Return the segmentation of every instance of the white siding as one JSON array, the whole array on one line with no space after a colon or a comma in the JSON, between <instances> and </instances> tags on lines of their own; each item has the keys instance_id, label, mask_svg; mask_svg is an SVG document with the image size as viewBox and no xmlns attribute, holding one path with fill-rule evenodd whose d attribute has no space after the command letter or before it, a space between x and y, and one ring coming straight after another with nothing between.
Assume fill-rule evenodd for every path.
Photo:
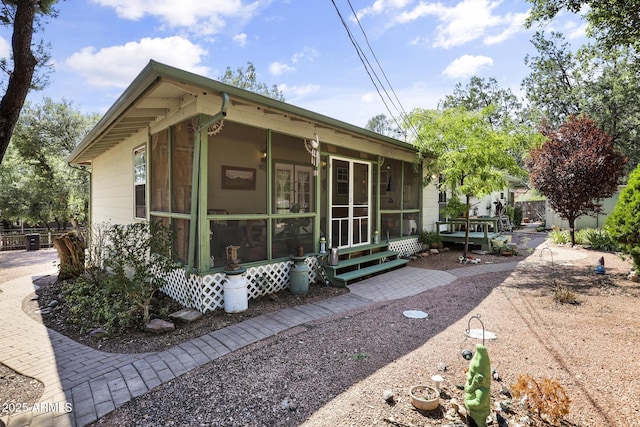
<instances>
[{"instance_id":1,"label":"white siding","mask_svg":"<svg viewBox=\"0 0 640 427\"><path fill-rule=\"evenodd\" d=\"M423 229L430 231L435 231L435 222L438 221L439 215L439 208L438 199L439 193L434 183L422 188L423 194L422 219Z\"/></svg>"},{"instance_id":2,"label":"white siding","mask_svg":"<svg viewBox=\"0 0 640 427\"><path fill-rule=\"evenodd\" d=\"M595 217L589 216L582 216L577 219L575 225L576 230L580 230L586 228L603 228L607 217L612 212L616 205L619 198L620 192L624 186L620 186L618 191L611 197L602 201L604 213ZM546 228L558 227L562 229L568 229L569 227L568 221L560 218L560 216L553 211L547 201L546 212Z\"/></svg>"},{"instance_id":3,"label":"white siding","mask_svg":"<svg viewBox=\"0 0 640 427\"><path fill-rule=\"evenodd\" d=\"M92 163L92 222L96 224L104 222L115 224L125 224L134 222L133 154L133 150L146 142L146 135L139 134L120 144L94 159Z\"/></svg>"}]
</instances>

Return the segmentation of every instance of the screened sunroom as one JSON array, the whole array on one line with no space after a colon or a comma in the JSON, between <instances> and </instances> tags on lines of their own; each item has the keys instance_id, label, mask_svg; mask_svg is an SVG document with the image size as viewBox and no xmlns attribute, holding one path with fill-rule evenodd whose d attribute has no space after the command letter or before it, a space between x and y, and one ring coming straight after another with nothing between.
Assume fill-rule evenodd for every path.
<instances>
[{"instance_id":1,"label":"screened sunroom","mask_svg":"<svg viewBox=\"0 0 640 427\"><path fill-rule=\"evenodd\" d=\"M418 249L417 234L425 221L423 203L427 202L422 185L421 167L415 149L409 144L371 132L343 122L152 61L71 155L71 162L92 166L92 222L163 221L175 230L174 257L185 265L185 271L173 278L168 293L186 305L205 311L221 307L221 290L229 247L235 248L238 262L247 269L250 298L287 288L291 254L302 251L311 267L317 262L321 239L330 247L347 251L371 246L375 241L383 241L396 251L414 252Z\"/></svg>"}]
</instances>

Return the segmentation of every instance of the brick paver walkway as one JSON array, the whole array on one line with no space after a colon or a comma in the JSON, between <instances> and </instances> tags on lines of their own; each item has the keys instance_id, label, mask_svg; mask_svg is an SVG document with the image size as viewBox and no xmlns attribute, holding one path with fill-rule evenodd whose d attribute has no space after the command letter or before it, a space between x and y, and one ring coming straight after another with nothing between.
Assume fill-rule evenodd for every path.
<instances>
[{"instance_id":1,"label":"brick paver walkway","mask_svg":"<svg viewBox=\"0 0 640 427\"><path fill-rule=\"evenodd\" d=\"M514 269L518 262L485 264L446 271L434 271L409 266L350 285L350 293L333 298L280 311L247 320L210 333L160 352L140 354L117 354L101 352L85 346L43 326L23 313L22 300L34 291L33 276L23 277L0 284L0 362L21 373L42 381L45 387L43 395L33 410L9 417L0 417L2 421L10 426L83 426L93 422L135 397L140 395L195 368L243 347L296 326L367 305L379 301L399 299L426 291L434 287L449 284L459 277ZM529 257L534 263L538 257Z\"/></svg>"}]
</instances>

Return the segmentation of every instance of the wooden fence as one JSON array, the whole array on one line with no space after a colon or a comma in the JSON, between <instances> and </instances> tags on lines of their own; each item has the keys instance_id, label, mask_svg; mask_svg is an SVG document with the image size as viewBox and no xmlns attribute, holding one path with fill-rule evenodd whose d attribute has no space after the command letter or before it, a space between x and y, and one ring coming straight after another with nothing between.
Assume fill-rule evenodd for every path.
<instances>
[{"instance_id":1,"label":"wooden fence","mask_svg":"<svg viewBox=\"0 0 640 427\"><path fill-rule=\"evenodd\" d=\"M515 202L515 206L519 206L522 207L523 213L523 222L545 222L545 215L546 203L543 199L542 201L529 201Z\"/></svg>"},{"instance_id":2,"label":"wooden fence","mask_svg":"<svg viewBox=\"0 0 640 427\"><path fill-rule=\"evenodd\" d=\"M26 229L17 231L12 230L8 231L0 231L0 251L15 250L26 250L28 243L27 236L39 235L35 240L30 239L30 249L33 250L43 248L52 248L54 238L58 237L68 232L70 230L62 231L58 231L50 232L45 229Z\"/></svg>"}]
</instances>

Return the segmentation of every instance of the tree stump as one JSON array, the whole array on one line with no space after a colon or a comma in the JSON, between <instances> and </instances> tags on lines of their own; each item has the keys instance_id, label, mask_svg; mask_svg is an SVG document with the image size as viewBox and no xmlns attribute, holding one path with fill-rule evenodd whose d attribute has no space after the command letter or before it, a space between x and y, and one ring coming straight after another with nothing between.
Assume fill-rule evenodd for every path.
<instances>
[{"instance_id":1,"label":"tree stump","mask_svg":"<svg viewBox=\"0 0 640 427\"><path fill-rule=\"evenodd\" d=\"M53 240L53 245L57 250L60 262L58 280L60 281L77 278L84 272L85 266L85 245L81 238L75 232L69 232Z\"/></svg>"}]
</instances>

